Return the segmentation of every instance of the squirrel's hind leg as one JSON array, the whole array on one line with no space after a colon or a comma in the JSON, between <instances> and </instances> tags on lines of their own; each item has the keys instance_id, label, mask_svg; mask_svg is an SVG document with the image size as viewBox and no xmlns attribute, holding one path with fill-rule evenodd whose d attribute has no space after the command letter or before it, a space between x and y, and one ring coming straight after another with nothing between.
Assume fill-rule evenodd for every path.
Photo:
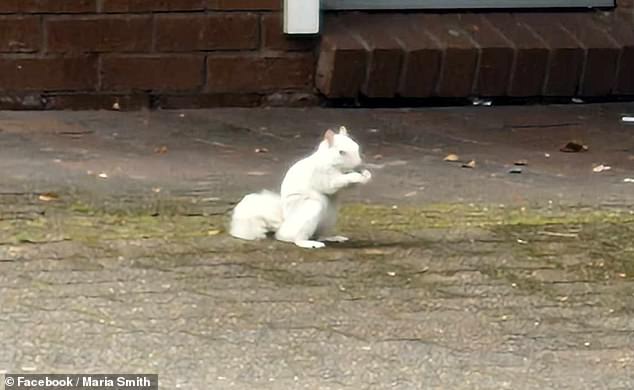
<instances>
[{"instance_id":1,"label":"squirrel's hind leg","mask_svg":"<svg viewBox=\"0 0 634 390\"><path fill-rule=\"evenodd\" d=\"M327 205L326 209L317 231L319 241L341 243L349 240L347 237L334 234L335 230L337 221L338 208L338 204L336 198L333 198Z\"/></svg>"},{"instance_id":2,"label":"squirrel's hind leg","mask_svg":"<svg viewBox=\"0 0 634 390\"><path fill-rule=\"evenodd\" d=\"M319 241L312 241L311 239L315 234L320 223L325 207L324 203L317 199L308 198L299 202L285 218L282 224L276 234L276 238L281 241L292 242L298 246L304 248L320 248L326 245Z\"/></svg>"}]
</instances>

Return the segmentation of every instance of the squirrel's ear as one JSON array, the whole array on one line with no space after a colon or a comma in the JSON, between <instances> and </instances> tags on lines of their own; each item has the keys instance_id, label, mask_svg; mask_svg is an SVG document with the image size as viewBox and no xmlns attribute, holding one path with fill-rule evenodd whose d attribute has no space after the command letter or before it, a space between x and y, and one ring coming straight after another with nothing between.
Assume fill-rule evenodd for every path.
<instances>
[{"instance_id":1,"label":"squirrel's ear","mask_svg":"<svg viewBox=\"0 0 634 390\"><path fill-rule=\"evenodd\" d=\"M327 141L328 145L328 146L332 147L334 144L334 139L335 133L330 129L329 129L325 132L324 136L324 140Z\"/></svg>"},{"instance_id":2,"label":"squirrel's ear","mask_svg":"<svg viewBox=\"0 0 634 390\"><path fill-rule=\"evenodd\" d=\"M342 135L346 136L348 135L347 128L345 126L341 126L339 129L339 134Z\"/></svg>"}]
</instances>

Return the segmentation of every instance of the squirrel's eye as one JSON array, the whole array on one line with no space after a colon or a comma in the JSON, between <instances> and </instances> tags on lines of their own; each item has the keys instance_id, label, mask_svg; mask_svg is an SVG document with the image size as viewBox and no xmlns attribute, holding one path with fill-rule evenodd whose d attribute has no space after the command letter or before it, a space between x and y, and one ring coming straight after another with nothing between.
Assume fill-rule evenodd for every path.
<instances>
[{"instance_id":1,"label":"squirrel's eye","mask_svg":"<svg viewBox=\"0 0 634 390\"><path fill-rule=\"evenodd\" d=\"M342 150L340 150L339 153L341 156L346 155L346 152Z\"/></svg>"}]
</instances>

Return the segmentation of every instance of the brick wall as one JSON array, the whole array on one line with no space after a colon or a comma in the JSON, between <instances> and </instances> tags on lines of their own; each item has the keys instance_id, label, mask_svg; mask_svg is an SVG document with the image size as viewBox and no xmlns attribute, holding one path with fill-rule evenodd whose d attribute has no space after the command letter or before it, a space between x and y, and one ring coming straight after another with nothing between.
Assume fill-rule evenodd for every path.
<instances>
[{"instance_id":1,"label":"brick wall","mask_svg":"<svg viewBox=\"0 0 634 390\"><path fill-rule=\"evenodd\" d=\"M320 49L319 39L288 37L282 33L282 0L0 0L0 109L121 108L160 107L164 108L311 104L317 102L318 90L327 97L426 97L433 96L502 95L519 96L579 94L597 96L634 93L634 0L617 0L621 20L632 20L628 27L613 27L611 16L594 22L590 31L571 22L561 34L562 18L538 18L530 33L515 25L505 26L493 22L495 14L483 21L465 16L468 26L459 25L454 32L446 23L456 16L425 14L424 34L411 33L421 28L421 23L395 23L393 17L418 18L414 15L374 14L371 26L365 17L358 18L352 12L340 28L333 28L329 22L337 15L326 14ZM595 36L594 31L604 24L609 31ZM471 25L482 26L478 31L470 31ZM546 30L558 30L551 37ZM399 40L389 40L395 33Z\"/></svg>"},{"instance_id":2,"label":"brick wall","mask_svg":"<svg viewBox=\"0 0 634 390\"><path fill-rule=\"evenodd\" d=\"M617 5L618 7L627 8L634 8L634 0L617 0Z\"/></svg>"},{"instance_id":3,"label":"brick wall","mask_svg":"<svg viewBox=\"0 0 634 390\"><path fill-rule=\"evenodd\" d=\"M228 105L291 104L313 97L314 57L315 39L289 38L282 33L281 0L1 0L0 5L0 108L54 109L61 108L112 108L116 101L121 109L133 109L145 106L158 107L199 107Z\"/></svg>"}]
</instances>

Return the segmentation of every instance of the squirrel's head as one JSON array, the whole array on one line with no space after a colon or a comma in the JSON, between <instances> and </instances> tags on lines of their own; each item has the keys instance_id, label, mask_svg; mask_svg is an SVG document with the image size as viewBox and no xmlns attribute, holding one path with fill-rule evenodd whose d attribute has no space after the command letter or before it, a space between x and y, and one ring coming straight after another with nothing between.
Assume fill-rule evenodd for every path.
<instances>
[{"instance_id":1,"label":"squirrel's head","mask_svg":"<svg viewBox=\"0 0 634 390\"><path fill-rule=\"evenodd\" d=\"M361 165L362 161L358 144L348 136L347 129L342 125L337 133L330 129L325 132L323 141L320 144L319 149L331 166L343 171L351 171Z\"/></svg>"}]
</instances>

